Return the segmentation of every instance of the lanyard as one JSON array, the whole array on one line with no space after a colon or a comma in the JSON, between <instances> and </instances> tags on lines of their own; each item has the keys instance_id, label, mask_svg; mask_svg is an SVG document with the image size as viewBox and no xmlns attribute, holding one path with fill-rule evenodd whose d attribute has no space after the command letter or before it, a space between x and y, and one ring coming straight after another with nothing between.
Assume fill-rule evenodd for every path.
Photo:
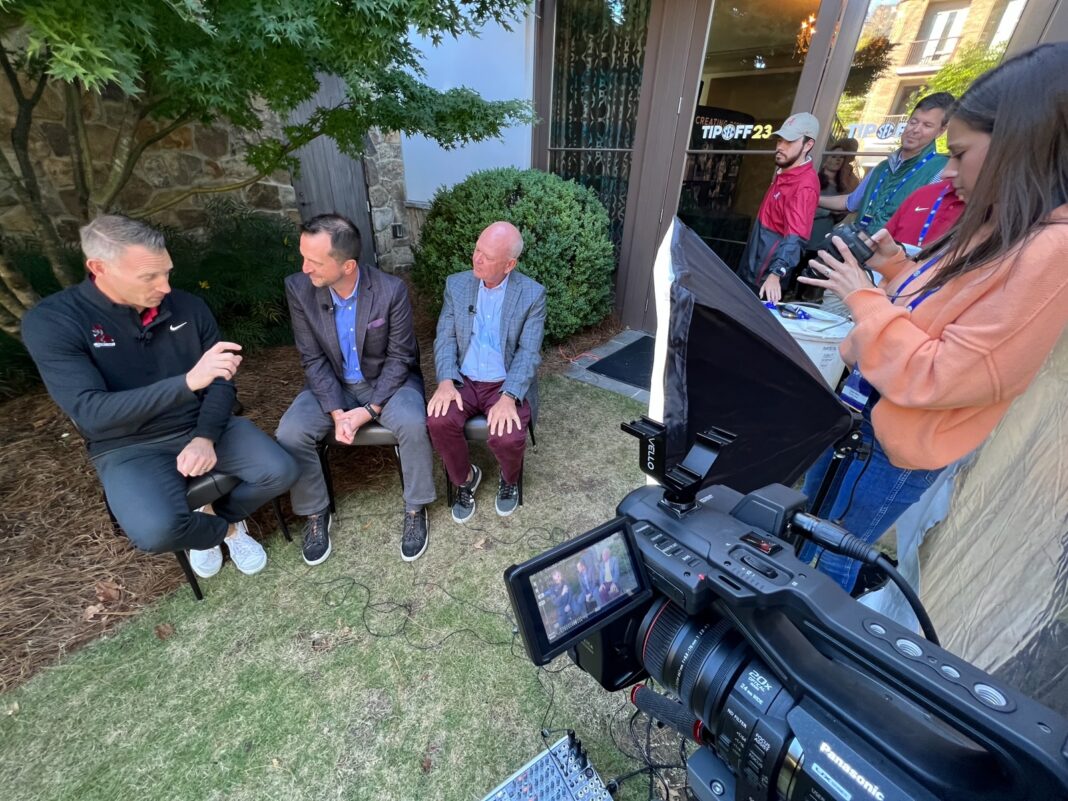
<instances>
[{"instance_id":1,"label":"lanyard","mask_svg":"<svg viewBox=\"0 0 1068 801\"><path fill-rule=\"evenodd\" d=\"M937 154L932 150L910 170L891 192L887 199L892 199L905 185L912 176ZM889 163L886 170L881 175L875 186L867 206L873 210L876 208L877 203L881 187L886 178L890 174ZM866 228L870 224L873 219L873 215L865 213L861 218L860 222L862 227Z\"/></svg>"},{"instance_id":2,"label":"lanyard","mask_svg":"<svg viewBox=\"0 0 1068 801\"><path fill-rule=\"evenodd\" d=\"M931 209L921 230L917 243L917 247L922 247L924 241L931 225L942 203L944 198L952 188L952 185L947 185L938 196Z\"/></svg>"},{"instance_id":3,"label":"lanyard","mask_svg":"<svg viewBox=\"0 0 1068 801\"><path fill-rule=\"evenodd\" d=\"M914 280L922 275L941 259L943 254L940 253L928 261L914 272L905 280L891 299L894 304L901 296L908 285ZM909 303L906 308L911 312L930 296L936 292L937 288L926 291Z\"/></svg>"},{"instance_id":4,"label":"lanyard","mask_svg":"<svg viewBox=\"0 0 1068 801\"><path fill-rule=\"evenodd\" d=\"M879 393L863 376L858 365L854 365L853 369L842 388L839 394L840 399L857 412L861 412L879 400ZM938 254L912 273L905 281L890 300L895 303L909 284L928 270L941 258L943 254ZM907 305L907 309L910 313L938 289L932 289L926 291Z\"/></svg>"}]
</instances>

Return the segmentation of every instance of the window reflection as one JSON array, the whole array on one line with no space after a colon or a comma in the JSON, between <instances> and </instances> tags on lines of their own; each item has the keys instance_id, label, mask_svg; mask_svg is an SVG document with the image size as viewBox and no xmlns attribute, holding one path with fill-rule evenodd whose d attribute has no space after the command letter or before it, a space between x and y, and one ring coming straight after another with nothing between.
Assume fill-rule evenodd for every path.
<instances>
[{"instance_id":1,"label":"window reflection","mask_svg":"<svg viewBox=\"0 0 1068 801\"><path fill-rule=\"evenodd\" d=\"M829 138L854 137L860 144L859 166L868 169L899 146L901 134L913 106L923 95L946 90L958 96L978 75L1000 62L1004 47L1015 29L1027 0L944 0L938 3L921 0L872 0Z\"/></svg>"}]
</instances>

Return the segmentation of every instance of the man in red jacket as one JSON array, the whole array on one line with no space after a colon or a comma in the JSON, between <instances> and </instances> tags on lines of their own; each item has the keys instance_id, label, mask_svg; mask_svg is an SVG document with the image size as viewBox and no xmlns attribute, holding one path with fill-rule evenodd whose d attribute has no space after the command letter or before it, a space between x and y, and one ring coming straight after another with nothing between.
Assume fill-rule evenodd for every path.
<instances>
[{"instance_id":1,"label":"man in red jacket","mask_svg":"<svg viewBox=\"0 0 1068 801\"><path fill-rule=\"evenodd\" d=\"M779 302L782 296L782 282L800 262L804 246L810 235L820 192L819 178L812 164L811 151L819 134L819 123L811 113L800 113L791 116L773 136L777 137L775 158L776 174L762 202L738 269L739 276L763 299Z\"/></svg>"}]
</instances>

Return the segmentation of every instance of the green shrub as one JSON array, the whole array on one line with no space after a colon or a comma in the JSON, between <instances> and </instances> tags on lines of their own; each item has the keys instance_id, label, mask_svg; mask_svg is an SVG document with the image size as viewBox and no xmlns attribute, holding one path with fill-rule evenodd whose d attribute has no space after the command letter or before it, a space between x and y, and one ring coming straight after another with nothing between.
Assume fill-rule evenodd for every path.
<instances>
[{"instance_id":1,"label":"green shrub","mask_svg":"<svg viewBox=\"0 0 1068 801\"><path fill-rule=\"evenodd\" d=\"M205 300L216 319L225 338L239 343L248 350L266 346L289 343L292 339L283 283L285 276L300 269L298 226L288 219L256 211L226 199L209 204L209 221L204 234L200 237L167 230L168 248L175 266L172 276L172 286L197 294Z\"/></svg>"},{"instance_id":2,"label":"green shrub","mask_svg":"<svg viewBox=\"0 0 1068 801\"><path fill-rule=\"evenodd\" d=\"M446 276L471 268L471 255L481 230L496 220L510 221L522 232L525 247L517 269L543 285L547 292L546 342L559 342L584 327L600 322L610 312L614 264L607 212L593 191L545 172L506 168L476 172L458 185L437 192L423 228L412 279L435 314L441 307Z\"/></svg>"}]
</instances>

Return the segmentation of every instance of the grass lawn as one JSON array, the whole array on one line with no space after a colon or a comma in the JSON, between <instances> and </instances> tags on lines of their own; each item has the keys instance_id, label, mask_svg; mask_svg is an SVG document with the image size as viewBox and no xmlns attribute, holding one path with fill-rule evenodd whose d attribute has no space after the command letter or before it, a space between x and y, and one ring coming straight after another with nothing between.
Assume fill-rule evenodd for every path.
<instances>
[{"instance_id":1,"label":"grass lawn","mask_svg":"<svg viewBox=\"0 0 1068 801\"><path fill-rule=\"evenodd\" d=\"M563 378L545 379L537 453L527 453L525 506L504 521L492 511L496 476L489 450L476 447L475 458L487 470L474 520L467 526L454 525L442 497L432 508L430 548L423 558L408 565L398 555L401 502L397 474L387 471L340 500L332 557L320 567L305 567L297 545L270 534L268 567L256 577L239 576L229 562L219 576L202 582L206 600L197 604L185 587L0 700L0 786L4 799L352 799L357 800L478 799L543 747L538 730L543 726L575 728L605 780L638 767L613 746L627 719L622 694L609 695L563 657L541 672L528 663L509 619L510 610L501 578L504 568L611 517L616 503L643 479L636 465L637 443L618 428L643 410L633 401ZM623 799L647 798L643 779L624 785Z\"/></svg>"}]
</instances>

